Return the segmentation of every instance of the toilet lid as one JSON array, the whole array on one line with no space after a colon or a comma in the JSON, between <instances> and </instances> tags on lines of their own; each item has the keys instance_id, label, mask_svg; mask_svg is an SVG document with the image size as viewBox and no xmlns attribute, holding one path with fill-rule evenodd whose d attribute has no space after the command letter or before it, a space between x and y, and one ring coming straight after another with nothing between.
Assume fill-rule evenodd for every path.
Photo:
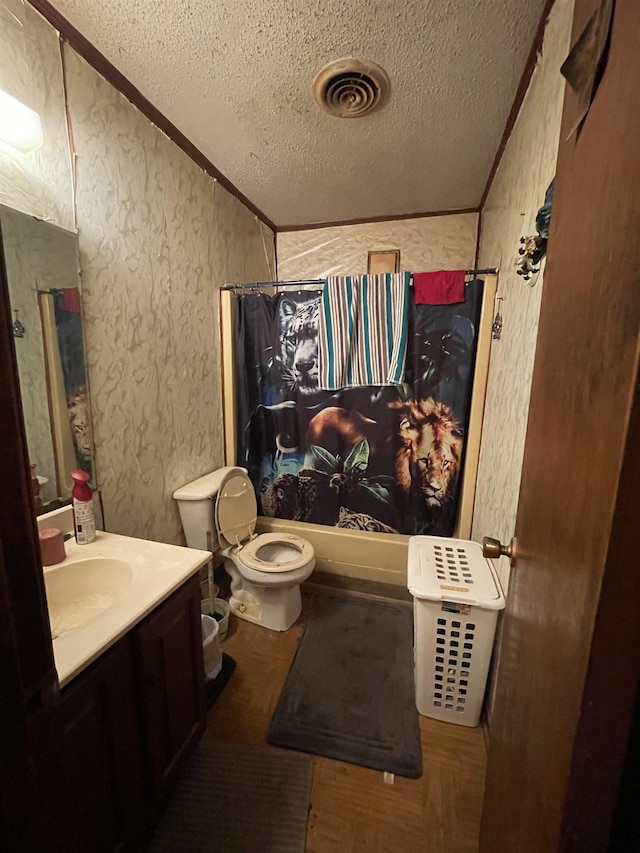
<instances>
[{"instance_id":1,"label":"toilet lid","mask_svg":"<svg viewBox=\"0 0 640 853\"><path fill-rule=\"evenodd\" d=\"M294 535L281 533L266 533L258 536L246 544L238 554L242 562L249 567L256 570L266 572L284 572L291 571L301 568L314 559L314 549L310 542ZM260 554L261 548L266 550L266 559L261 558ZM278 559L278 551L282 552L283 559ZM291 554L291 550L298 552L297 556Z\"/></svg>"},{"instance_id":2,"label":"toilet lid","mask_svg":"<svg viewBox=\"0 0 640 853\"><path fill-rule=\"evenodd\" d=\"M249 539L255 529L257 520L257 504L253 486L246 473L236 469L225 479L218 493L216 504L216 518L218 531L230 545L235 545L238 541L242 543Z\"/></svg>"}]
</instances>

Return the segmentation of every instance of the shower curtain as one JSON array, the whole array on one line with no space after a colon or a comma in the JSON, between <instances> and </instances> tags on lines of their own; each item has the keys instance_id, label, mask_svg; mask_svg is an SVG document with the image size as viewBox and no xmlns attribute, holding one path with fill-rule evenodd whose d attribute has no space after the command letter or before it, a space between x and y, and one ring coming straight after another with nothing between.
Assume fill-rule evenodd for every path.
<instances>
[{"instance_id":1,"label":"shower curtain","mask_svg":"<svg viewBox=\"0 0 640 853\"><path fill-rule=\"evenodd\" d=\"M483 287L481 279L465 286L465 303L437 306L417 305L411 300L408 343L404 383L396 387L365 387L323 392L317 385L317 331L321 290L284 290L274 295L252 292L235 297L234 358L237 415L237 464L248 468L262 515L340 527L374 531L452 536L456 524L465 447L465 431L468 424Z\"/></svg>"}]
</instances>

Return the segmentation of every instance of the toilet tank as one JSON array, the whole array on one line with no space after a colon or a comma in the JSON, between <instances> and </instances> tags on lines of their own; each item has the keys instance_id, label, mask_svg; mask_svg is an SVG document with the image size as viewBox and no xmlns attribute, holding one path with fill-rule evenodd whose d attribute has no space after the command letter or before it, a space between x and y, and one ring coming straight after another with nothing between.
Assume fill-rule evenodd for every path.
<instances>
[{"instance_id":1,"label":"toilet tank","mask_svg":"<svg viewBox=\"0 0 640 853\"><path fill-rule=\"evenodd\" d=\"M178 504L183 529L188 547L215 552L219 547L218 538L215 523L215 500L220 487L230 472L245 470L229 466L218 469L193 481L176 490L172 495Z\"/></svg>"}]
</instances>

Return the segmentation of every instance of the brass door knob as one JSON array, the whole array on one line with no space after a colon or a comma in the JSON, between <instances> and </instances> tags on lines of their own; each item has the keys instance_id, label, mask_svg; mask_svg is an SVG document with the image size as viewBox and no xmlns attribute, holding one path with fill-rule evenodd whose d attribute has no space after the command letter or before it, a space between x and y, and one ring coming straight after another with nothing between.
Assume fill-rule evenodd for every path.
<instances>
[{"instance_id":1,"label":"brass door knob","mask_svg":"<svg viewBox=\"0 0 640 853\"><path fill-rule=\"evenodd\" d=\"M512 566L516 564L516 541L515 536L508 545L504 545L497 539L489 537L484 537L482 547L484 556L492 559L496 559L502 556L508 557Z\"/></svg>"}]
</instances>

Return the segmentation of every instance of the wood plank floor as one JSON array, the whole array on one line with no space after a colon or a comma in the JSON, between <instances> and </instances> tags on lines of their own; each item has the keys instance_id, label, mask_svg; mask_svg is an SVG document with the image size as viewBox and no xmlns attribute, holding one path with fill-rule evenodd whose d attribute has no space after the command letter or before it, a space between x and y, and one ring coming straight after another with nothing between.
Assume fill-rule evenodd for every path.
<instances>
[{"instance_id":1,"label":"wood plank floor","mask_svg":"<svg viewBox=\"0 0 640 853\"><path fill-rule=\"evenodd\" d=\"M312 799L307 832L307 853L326 853L367 850L373 853L413 853L419 851L445 853L477 853L486 759L482 730L465 728L420 717L423 758L423 777L417 780L395 777L393 786L385 783L382 772L322 757L315 757ZM237 666L228 684L209 713L206 737L266 745L266 732L302 632L305 613L315 592L305 590L303 615L297 624L286 633L274 632L233 618L222 649L235 659Z\"/></svg>"}]
</instances>

